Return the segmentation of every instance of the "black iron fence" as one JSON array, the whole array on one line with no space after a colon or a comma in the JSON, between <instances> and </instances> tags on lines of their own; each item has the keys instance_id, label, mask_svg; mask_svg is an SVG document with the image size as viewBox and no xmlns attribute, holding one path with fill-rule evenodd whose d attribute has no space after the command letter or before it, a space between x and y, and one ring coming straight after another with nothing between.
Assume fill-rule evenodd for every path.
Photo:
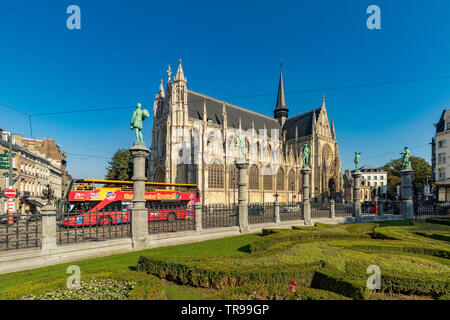
<instances>
[{"instance_id":1,"label":"black iron fence","mask_svg":"<svg viewBox=\"0 0 450 320\"><path fill-rule=\"evenodd\" d=\"M268 223L275 222L275 220L274 203L253 203L248 205L248 224L255 224Z\"/></svg>"},{"instance_id":2,"label":"black iron fence","mask_svg":"<svg viewBox=\"0 0 450 320\"><path fill-rule=\"evenodd\" d=\"M383 202L383 210L382 213L379 205L379 213L382 214L401 215L401 202L399 201L387 201Z\"/></svg>"},{"instance_id":3,"label":"black iron fence","mask_svg":"<svg viewBox=\"0 0 450 320\"><path fill-rule=\"evenodd\" d=\"M302 203L280 203L280 221L304 220L303 210L303 206Z\"/></svg>"},{"instance_id":4,"label":"black iron fence","mask_svg":"<svg viewBox=\"0 0 450 320\"><path fill-rule=\"evenodd\" d=\"M335 216L338 217L350 217L354 216L354 205L351 201L350 203L336 203L335 206Z\"/></svg>"},{"instance_id":5,"label":"black iron fence","mask_svg":"<svg viewBox=\"0 0 450 320\"><path fill-rule=\"evenodd\" d=\"M4 215L0 215L0 251L14 250L18 249L37 248L41 246L41 214L28 214L20 215L14 214L11 225L10 223L8 214Z\"/></svg>"},{"instance_id":6,"label":"black iron fence","mask_svg":"<svg viewBox=\"0 0 450 320\"><path fill-rule=\"evenodd\" d=\"M148 226L150 235L154 234L178 232L183 231L191 231L195 230L195 210L193 205L192 208L176 207L172 205L168 204L169 205L161 205L156 208L148 208Z\"/></svg>"},{"instance_id":7,"label":"black iron fence","mask_svg":"<svg viewBox=\"0 0 450 320\"><path fill-rule=\"evenodd\" d=\"M116 209L112 208L112 211L106 211L102 210L95 212L90 211L83 213L56 213L57 233L57 244L69 244L85 242L98 242L113 239L126 238L131 236L131 211L122 211L120 207Z\"/></svg>"},{"instance_id":8,"label":"black iron fence","mask_svg":"<svg viewBox=\"0 0 450 320\"><path fill-rule=\"evenodd\" d=\"M231 205L223 204L212 204L208 205L202 205L202 226L204 229L225 227L238 226L238 205L229 204Z\"/></svg>"},{"instance_id":9,"label":"black iron fence","mask_svg":"<svg viewBox=\"0 0 450 320\"><path fill-rule=\"evenodd\" d=\"M317 203L311 203L311 218L315 219L324 218L329 218L331 214L330 212L330 208L331 204L329 202L325 202L321 203L315 202Z\"/></svg>"},{"instance_id":10,"label":"black iron fence","mask_svg":"<svg viewBox=\"0 0 450 320\"><path fill-rule=\"evenodd\" d=\"M450 216L450 202L434 203L423 203L417 202L415 203L414 204L414 218L416 219L420 219L424 218L431 217Z\"/></svg>"}]
</instances>

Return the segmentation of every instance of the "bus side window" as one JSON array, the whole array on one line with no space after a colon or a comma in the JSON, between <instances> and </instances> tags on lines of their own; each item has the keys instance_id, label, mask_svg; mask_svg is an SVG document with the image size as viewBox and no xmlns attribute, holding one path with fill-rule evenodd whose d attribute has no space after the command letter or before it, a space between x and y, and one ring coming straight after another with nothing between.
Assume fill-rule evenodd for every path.
<instances>
[{"instance_id":1,"label":"bus side window","mask_svg":"<svg viewBox=\"0 0 450 320\"><path fill-rule=\"evenodd\" d=\"M121 201L117 201L110 203L105 206L102 210L107 211L122 211L122 206Z\"/></svg>"}]
</instances>

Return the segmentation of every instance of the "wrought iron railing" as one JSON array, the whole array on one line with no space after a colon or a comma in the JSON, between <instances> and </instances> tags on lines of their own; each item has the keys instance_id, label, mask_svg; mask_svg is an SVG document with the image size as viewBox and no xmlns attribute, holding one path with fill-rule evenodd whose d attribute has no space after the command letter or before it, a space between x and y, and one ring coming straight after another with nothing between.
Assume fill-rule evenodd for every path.
<instances>
[{"instance_id":1,"label":"wrought iron railing","mask_svg":"<svg viewBox=\"0 0 450 320\"><path fill-rule=\"evenodd\" d=\"M253 203L248 205L248 224L255 224L268 223L275 222L275 220L274 203Z\"/></svg>"},{"instance_id":2,"label":"wrought iron railing","mask_svg":"<svg viewBox=\"0 0 450 320\"><path fill-rule=\"evenodd\" d=\"M335 216L338 217L350 217L354 216L354 205L351 201L350 203L336 203L335 206Z\"/></svg>"},{"instance_id":3,"label":"wrought iron railing","mask_svg":"<svg viewBox=\"0 0 450 320\"><path fill-rule=\"evenodd\" d=\"M0 251L14 250L18 249L35 248L39 248L41 245L41 214L25 214L21 215L15 214L13 216L13 223L9 224L10 220L9 215L0 215Z\"/></svg>"},{"instance_id":4,"label":"wrought iron railing","mask_svg":"<svg viewBox=\"0 0 450 320\"><path fill-rule=\"evenodd\" d=\"M202 206L202 227L205 229L212 228L229 227L238 225L238 209L237 205L229 204L231 205L223 204L211 204Z\"/></svg>"},{"instance_id":5,"label":"wrought iron railing","mask_svg":"<svg viewBox=\"0 0 450 320\"><path fill-rule=\"evenodd\" d=\"M190 208L183 208L177 207L173 205L167 204L169 205L161 205L156 208L148 209L148 227L150 236L153 234L168 233L183 231L190 231L195 230L195 216L194 207Z\"/></svg>"},{"instance_id":6,"label":"wrought iron railing","mask_svg":"<svg viewBox=\"0 0 450 320\"><path fill-rule=\"evenodd\" d=\"M329 218L330 216L330 205L332 205L328 202L314 202L316 203L311 203L311 218L316 219L325 218Z\"/></svg>"},{"instance_id":7,"label":"wrought iron railing","mask_svg":"<svg viewBox=\"0 0 450 320\"><path fill-rule=\"evenodd\" d=\"M303 212L303 207L302 203L280 203L280 221L285 221L302 220L304 219Z\"/></svg>"},{"instance_id":8,"label":"wrought iron railing","mask_svg":"<svg viewBox=\"0 0 450 320\"><path fill-rule=\"evenodd\" d=\"M123 211L120 207L109 211L104 210L73 213L56 213L57 233L57 244L69 244L87 242L98 242L113 239L126 238L131 236L131 211Z\"/></svg>"}]
</instances>

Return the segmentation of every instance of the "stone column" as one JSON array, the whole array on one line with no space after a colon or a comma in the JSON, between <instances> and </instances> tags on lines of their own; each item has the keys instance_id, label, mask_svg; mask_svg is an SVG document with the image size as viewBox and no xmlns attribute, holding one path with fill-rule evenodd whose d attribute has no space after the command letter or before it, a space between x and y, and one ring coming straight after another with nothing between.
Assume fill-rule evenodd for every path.
<instances>
[{"instance_id":1,"label":"stone column","mask_svg":"<svg viewBox=\"0 0 450 320\"><path fill-rule=\"evenodd\" d=\"M57 248L56 227L56 207L49 205L45 205L41 210L42 222L41 229L42 235L42 249L41 247L42 252L47 253Z\"/></svg>"},{"instance_id":2,"label":"stone column","mask_svg":"<svg viewBox=\"0 0 450 320\"><path fill-rule=\"evenodd\" d=\"M414 210L412 196L412 176L414 172L412 169L404 169L400 171L401 175L401 214L407 219L413 219L414 214Z\"/></svg>"},{"instance_id":3,"label":"stone column","mask_svg":"<svg viewBox=\"0 0 450 320\"><path fill-rule=\"evenodd\" d=\"M195 224L195 229L198 233L199 232L203 230L202 225L202 206L200 202L196 202L194 206Z\"/></svg>"},{"instance_id":4,"label":"stone column","mask_svg":"<svg viewBox=\"0 0 450 320\"><path fill-rule=\"evenodd\" d=\"M135 144L133 147L129 149L133 158L133 174L132 181L134 182L133 187L133 207L131 217L131 229L132 241L134 250L140 250L144 249L149 234L148 231L148 213L145 204L145 184L146 180L145 169L145 159L148 157L149 151L144 144Z\"/></svg>"},{"instance_id":5,"label":"stone column","mask_svg":"<svg viewBox=\"0 0 450 320\"><path fill-rule=\"evenodd\" d=\"M359 170L357 171L352 172L353 182L353 192L354 212L354 216L356 220L360 220L361 218L361 203L360 198L361 178L361 173Z\"/></svg>"},{"instance_id":6,"label":"stone column","mask_svg":"<svg viewBox=\"0 0 450 320\"><path fill-rule=\"evenodd\" d=\"M247 181L247 170L249 163L245 161L246 162L237 162L236 165L238 169L238 198L239 222L240 232L243 233L248 231L248 210L247 193L246 189Z\"/></svg>"},{"instance_id":7,"label":"stone column","mask_svg":"<svg viewBox=\"0 0 450 320\"><path fill-rule=\"evenodd\" d=\"M310 187L310 179L312 170L308 167L302 169L303 184L302 189L303 187L303 209L305 225L312 225L311 217L311 213L310 194L311 194Z\"/></svg>"},{"instance_id":8,"label":"stone column","mask_svg":"<svg viewBox=\"0 0 450 320\"><path fill-rule=\"evenodd\" d=\"M384 206L383 202L380 202L379 200L378 205L378 215L381 216L383 215L384 211Z\"/></svg>"},{"instance_id":9,"label":"stone column","mask_svg":"<svg viewBox=\"0 0 450 320\"><path fill-rule=\"evenodd\" d=\"M280 217L280 205L278 201L275 201L274 204L274 217L275 223L279 223L281 222Z\"/></svg>"},{"instance_id":10,"label":"stone column","mask_svg":"<svg viewBox=\"0 0 450 320\"><path fill-rule=\"evenodd\" d=\"M330 217L331 219L335 219L335 200L331 199L330 204Z\"/></svg>"}]
</instances>

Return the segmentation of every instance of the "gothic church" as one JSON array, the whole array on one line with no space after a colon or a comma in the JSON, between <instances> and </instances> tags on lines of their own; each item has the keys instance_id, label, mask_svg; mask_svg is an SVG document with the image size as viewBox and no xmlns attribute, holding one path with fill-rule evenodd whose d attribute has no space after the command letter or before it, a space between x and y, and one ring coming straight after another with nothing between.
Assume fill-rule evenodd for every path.
<instances>
[{"instance_id":1,"label":"gothic church","mask_svg":"<svg viewBox=\"0 0 450 320\"><path fill-rule=\"evenodd\" d=\"M310 147L310 166L312 170L311 183L311 200L321 202L333 198L339 201L343 194L343 178L337 140L333 121L329 123L324 96L321 106L292 117L288 116L289 111L286 105L282 73L280 73L277 99L273 118L202 94L188 89L182 65L180 60L175 78L172 82L170 66L168 72L168 80L164 89L162 80L154 102L153 117L152 142L147 176L149 181L173 183L193 183L199 186L203 203L237 203L237 170L234 162L237 158L237 151L235 145L218 144L221 150L212 151L216 157L213 163L204 161L203 150L219 135L220 141L227 141L231 132L239 128L243 131L265 129L269 132L273 129L279 129L279 168L271 175L261 174L265 165L256 153L249 160L247 180L248 203L273 202L277 193L279 202L301 201L302 196L301 153L306 142ZM178 132L193 139L194 124L200 124L200 148L196 155L192 147L192 158L200 159L187 164L177 162L174 158L175 145L179 145L182 139ZM219 133L212 137L206 133L212 129ZM247 144L246 155L252 154ZM265 140L260 140L258 135L258 144ZM272 146L268 145L269 153Z\"/></svg>"}]
</instances>

